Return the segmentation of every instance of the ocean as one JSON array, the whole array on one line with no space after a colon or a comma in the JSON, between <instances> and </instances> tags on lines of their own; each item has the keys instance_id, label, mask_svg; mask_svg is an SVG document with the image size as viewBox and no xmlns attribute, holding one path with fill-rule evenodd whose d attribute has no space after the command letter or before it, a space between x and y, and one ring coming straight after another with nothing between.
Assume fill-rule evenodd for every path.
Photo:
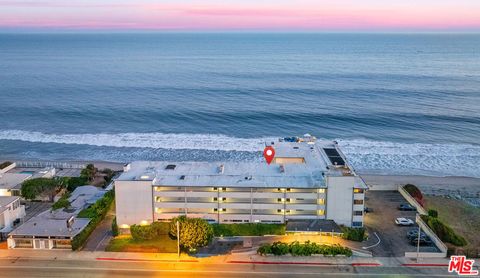
<instances>
[{"instance_id":1,"label":"ocean","mask_svg":"<svg viewBox=\"0 0 480 278\"><path fill-rule=\"evenodd\" d=\"M309 133L319 138L337 140L354 167L364 173L446 175L480 177L480 34L382 34L176 33L98 34L0 34L0 158L26 160L97 160L125 162L135 160L261 160L262 142L271 138L300 135Z\"/></svg>"}]
</instances>

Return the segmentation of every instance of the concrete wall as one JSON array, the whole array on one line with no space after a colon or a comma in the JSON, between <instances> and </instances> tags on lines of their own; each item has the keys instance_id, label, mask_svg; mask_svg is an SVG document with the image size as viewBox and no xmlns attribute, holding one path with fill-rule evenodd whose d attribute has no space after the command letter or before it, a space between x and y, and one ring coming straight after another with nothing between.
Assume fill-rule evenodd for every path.
<instances>
[{"instance_id":1,"label":"concrete wall","mask_svg":"<svg viewBox=\"0 0 480 278\"><path fill-rule=\"evenodd\" d=\"M117 181L115 183L115 200L117 224L121 227L127 227L124 225L143 224L154 222L153 215L153 198L151 181Z\"/></svg>"},{"instance_id":2,"label":"concrete wall","mask_svg":"<svg viewBox=\"0 0 480 278\"><path fill-rule=\"evenodd\" d=\"M326 177L328 187L327 191L326 218L333 220L338 224L344 225L350 227L351 227L352 223L353 194L353 189L355 180L353 176L340 176L338 177Z\"/></svg>"}]
</instances>

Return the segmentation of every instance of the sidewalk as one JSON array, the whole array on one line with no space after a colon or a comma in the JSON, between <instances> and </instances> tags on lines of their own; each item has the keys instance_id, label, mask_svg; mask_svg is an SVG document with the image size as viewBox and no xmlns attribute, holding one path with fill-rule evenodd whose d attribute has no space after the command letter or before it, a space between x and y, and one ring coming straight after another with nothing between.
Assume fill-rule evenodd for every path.
<instances>
[{"instance_id":1,"label":"sidewalk","mask_svg":"<svg viewBox=\"0 0 480 278\"><path fill-rule=\"evenodd\" d=\"M0 250L0 259L12 259L21 258L51 260L87 260L133 262L164 262L181 263L185 262L192 263L231 264L298 264L324 266L341 265L354 266L377 267L401 266L408 267L444 267L448 265L448 259L444 258L421 259L418 263L413 259L401 257L377 257L373 258L353 257L325 257L319 256L305 257L283 256L279 257L273 256L259 256L254 252L234 253L226 255L220 255L201 258L182 254L179 259L176 253L126 253L128 252L79 251L75 252L67 250L25 250L15 249L13 250Z\"/></svg>"}]
</instances>

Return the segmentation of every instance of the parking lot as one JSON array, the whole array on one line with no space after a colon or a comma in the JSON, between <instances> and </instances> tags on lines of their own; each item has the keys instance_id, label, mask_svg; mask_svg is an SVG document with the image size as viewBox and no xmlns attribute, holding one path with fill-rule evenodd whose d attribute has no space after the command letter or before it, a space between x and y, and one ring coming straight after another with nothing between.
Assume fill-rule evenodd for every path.
<instances>
[{"instance_id":1,"label":"parking lot","mask_svg":"<svg viewBox=\"0 0 480 278\"><path fill-rule=\"evenodd\" d=\"M399 205L407 202L398 191L367 191L366 196L366 207L370 208L374 211L365 215L365 224L370 233L370 237L376 237L373 233L376 233L380 239L380 244L368 249L372 251L374 256L403 257L405 252L416 252L417 247L409 242L406 236L407 232L413 229L418 229L418 226L415 224L411 226L399 226L394 223L395 219L399 217L403 217L411 219L415 221L416 211L401 211L397 209ZM434 252L439 250L434 246L420 246L420 252Z\"/></svg>"}]
</instances>

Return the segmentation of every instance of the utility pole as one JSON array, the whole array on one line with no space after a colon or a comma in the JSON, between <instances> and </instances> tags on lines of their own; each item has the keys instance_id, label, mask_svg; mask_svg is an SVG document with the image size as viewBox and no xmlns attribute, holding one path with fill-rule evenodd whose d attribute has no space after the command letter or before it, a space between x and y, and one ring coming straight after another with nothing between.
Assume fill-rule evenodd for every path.
<instances>
[{"instance_id":1,"label":"utility pole","mask_svg":"<svg viewBox=\"0 0 480 278\"><path fill-rule=\"evenodd\" d=\"M177 246L178 254L178 258L180 258L180 227L178 219L176 223L177 231Z\"/></svg>"},{"instance_id":2,"label":"utility pole","mask_svg":"<svg viewBox=\"0 0 480 278\"><path fill-rule=\"evenodd\" d=\"M418 226L418 230L417 243L417 255L416 260L418 264L419 259L419 255L420 241L421 229L419 224ZM418 224L418 219L419 217L418 212L416 216L417 224Z\"/></svg>"}]
</instances>

